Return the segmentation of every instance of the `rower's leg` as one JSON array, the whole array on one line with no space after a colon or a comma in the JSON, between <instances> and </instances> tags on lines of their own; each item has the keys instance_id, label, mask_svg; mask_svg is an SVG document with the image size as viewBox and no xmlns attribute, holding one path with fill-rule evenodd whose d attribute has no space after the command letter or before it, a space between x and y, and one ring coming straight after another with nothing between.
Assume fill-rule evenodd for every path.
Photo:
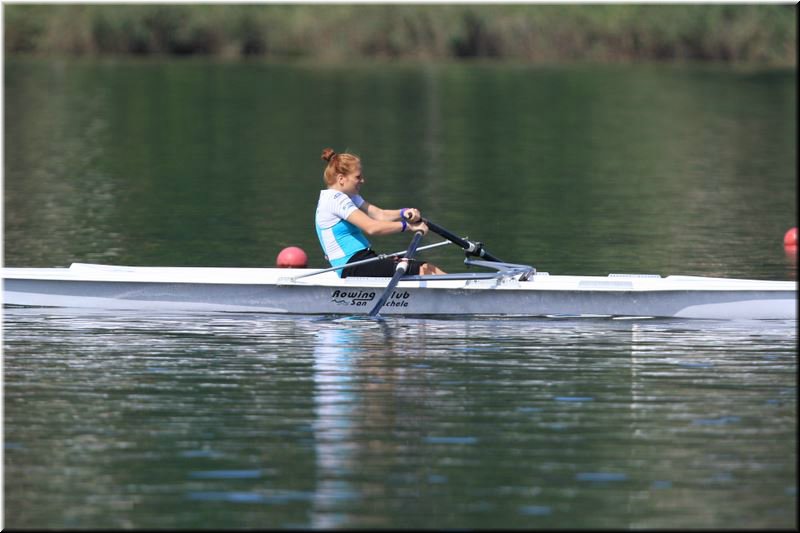
<instances>
[{"instance_id":1,"label":"rower's leg","mask_svg":"<svg viewBox=\"0 0 800 533\"><path fill-rule=\"evenodd\" d=\"M445 274L447 273L435 265L428 263L423 263L420 267L420 275L436 275Z\"/></svg>"}]
</instances>

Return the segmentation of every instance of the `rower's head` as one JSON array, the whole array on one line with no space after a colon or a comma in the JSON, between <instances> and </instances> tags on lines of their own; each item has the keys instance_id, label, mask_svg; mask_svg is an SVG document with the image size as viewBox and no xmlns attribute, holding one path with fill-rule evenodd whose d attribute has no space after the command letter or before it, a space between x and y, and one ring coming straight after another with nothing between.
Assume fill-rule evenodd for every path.
<instances>
[{"instance_id":1,"label":"rower's head","mask_svg":"<svg viewBox=\"0 0 800 533\"><path fill-rule=\"evenodd\" d=\"M357 193L358 189L364 180L361 174L361 161L359 157L353 154L347 153L337 153L331 148L325 148L322 153L321 157L327 164L324 173L324 178L325 184L329 187L334 187L341 190L352 189Z\"/></svg>"}]
</instances>

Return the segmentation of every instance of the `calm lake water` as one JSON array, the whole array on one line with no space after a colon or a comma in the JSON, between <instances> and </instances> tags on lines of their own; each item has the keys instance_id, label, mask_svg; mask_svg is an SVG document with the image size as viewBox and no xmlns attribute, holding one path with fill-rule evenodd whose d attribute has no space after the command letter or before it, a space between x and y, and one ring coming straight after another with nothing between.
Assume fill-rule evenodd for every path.
<instances>
[{"instance_id":1,"label":"calm lake water","mask_svg":"<svg viewBox=\"0 0 800 533\"><path fill-rule=\"evenodd\" d=\"M4 525L11 528L671 528L797 528L797 322L793 321L388 318L384 320L255 314L102 313L39 309L3 309L4 433ZM325 266L312 225L326 145L360 154L364 162L364 197L382 207L418 206L432 221L484 243L493 254L555 274L657 273L796 280L796 254L783 250L783 233L797 223L796 72L681 66L532 68L524 65L361 65L353 68L255 63L7 60L4 65L4 262L6 266L66 266L73 262L175 266L272 266L280 249L293 244L306 249L312 266ZM462 257L451 247L428 252L427 258L451 271L460 270ZM383 252L404 249L410 237L404 234L372 240Z\"/></svg>"}]
</instances>

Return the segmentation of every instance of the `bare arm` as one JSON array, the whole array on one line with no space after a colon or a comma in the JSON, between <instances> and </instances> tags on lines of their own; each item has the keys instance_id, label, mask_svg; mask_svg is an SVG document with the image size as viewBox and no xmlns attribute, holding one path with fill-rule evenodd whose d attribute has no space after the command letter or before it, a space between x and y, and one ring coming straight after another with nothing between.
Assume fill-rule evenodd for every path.
<instances>
[{"instance_id":1,"label":"bare arm","mask_svg":"<svg viewBox=\"0 0 800 533\"><path fill-rule=\"evenodd\" d=\"M400 220L399 210L382 210L374 206L369 205L364 211L360 210L354 210L346 220L356 226L369 236L374 236L398 233L403 231L403 224ZM407 223L407 230L415 231L420 230L423 234L427 233L427 225L422 222L412 223ZM387 220L385 219L376 219L366 213L375 212L372 210L377 210L381 213L386 213L390 214L381 216L391 216L392 213L396 213L396 218ZM361 208L368 204L365 201Z\"/></svg>"},{"instance_id":2,"label":"bare arm","mask_svg":"<svg viewBox=\"0 0 800 533\"><path fill-rule=\"evenodd\" d=\"M371 218L376 220L389 221L399 221L401 218L401 210L390 210L382 209L370 203L365 200L359 208ZM421 213L415 208L406 208L405 212L405 216L409 217L411 221L417 222L421 220Z\"/></svg>"}]
</instances>

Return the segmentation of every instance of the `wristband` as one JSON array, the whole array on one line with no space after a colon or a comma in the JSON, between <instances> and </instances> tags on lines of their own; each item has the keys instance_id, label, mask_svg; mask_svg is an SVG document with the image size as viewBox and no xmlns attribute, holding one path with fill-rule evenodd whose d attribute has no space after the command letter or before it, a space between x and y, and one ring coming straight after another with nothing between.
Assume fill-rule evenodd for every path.
<instances>
[{"instance_id":1,"label":"wristband","mask_svg":"<svg viewBox=\"0 0 800 533\"><path fill-rule=\"evenodd\" d=\"M405 220L405 218L404 214L407 208L401 208L400 211L400 218L401 220Z\"/></svg>"},{"instance_id":2,"label":"wristband","mask_svg":"<svg viewBox=\"0 0 800 533\"><path fill-rule=\"evenodd\" d=\"M407 224L405 219L403 218L401 218L402 227L401 232L405 232L407 227Z\"/></svg>"}]
</instances>

